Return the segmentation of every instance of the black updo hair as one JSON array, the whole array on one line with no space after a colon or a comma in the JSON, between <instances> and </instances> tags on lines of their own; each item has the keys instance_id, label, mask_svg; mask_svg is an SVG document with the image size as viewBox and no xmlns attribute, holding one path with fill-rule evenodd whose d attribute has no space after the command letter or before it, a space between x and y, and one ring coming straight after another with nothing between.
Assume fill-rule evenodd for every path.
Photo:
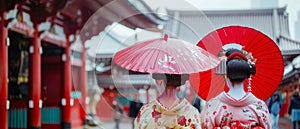
<instances>
[{"instance_id":1,"label":"black updo hair","mask_svg":"<svg viewBox=\"0 0 300 129\"><path fill-rule=\"evenodd\" d=\"M246 58L243 54L242 51L235 49L233 49L225 53L228 58L231 54L235 54L234 57L227 60L227 76L230 80L232 82L241 82L245 80L245 79L250 77L251 71L250 71L251 69L249 63L248 63ZM237 54L238 53L240 54Z\"/></svg>"},{"instance_id":2,"label":"black updo hair","mask_svg":"<svg viewBox=\"0 0 300 129\"><path fill-rule=\"evenodd\" d=\"M161 80L163 79L166 84L166 86L171 86L178 87L185 84L186 82L189 78L189 74L152 74L152 78L156 80Z\"/></svg>"}]
</instances>

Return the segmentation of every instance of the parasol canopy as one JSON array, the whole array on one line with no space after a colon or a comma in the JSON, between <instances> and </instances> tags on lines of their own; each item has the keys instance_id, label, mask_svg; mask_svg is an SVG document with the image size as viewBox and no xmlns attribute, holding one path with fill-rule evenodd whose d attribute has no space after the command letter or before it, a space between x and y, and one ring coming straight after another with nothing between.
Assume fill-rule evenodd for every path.
<instances>
[{"instance_id":1,"label":"parasol canopy","mask_svg":"<svg viewBox=\"0 0 300 129\"><path fill-rule=\"evenodd\" d=\"M284 66L282 55L280 50L274 41L270 38L261 32L252 28L239 26L228 26L216 30L210 33L203 38L197 45L213 54L217 56L218 54L226 44L231 44L233 43L242 45L244 50L253 54L252 55L256 60L255 67L256 65L256 74L252 76L251 85L252 93L257 97L263 100L268 99L275 91L279 85L281 81L283 76ZM206 100L209 100L224 91L228 91L228 88L225 83L223 76L217 75L214 72L214 70L208 70L208 71L192 74L190 77L190 82L192 86L196 89L199 96ZM245 85L245 91L248 84L247 78L244 83Z\"/></svg>"},{"instance_id":2,"label":"parasol canopy","mask_svg":"<svg viewBox=\"0 0 300 129\"><path fill-rule=\"evenodd\" d=\"M163 38L153 39L138 43L135 44L116 53L114 57L114 62L118 65L126 69L138 72L156 73L175 74L186 74L195 73L208 70L217 66L220 61L217 57L197 46L187 42L179 39L169 38L166 34Z\"/></svg>"}]
</instances>

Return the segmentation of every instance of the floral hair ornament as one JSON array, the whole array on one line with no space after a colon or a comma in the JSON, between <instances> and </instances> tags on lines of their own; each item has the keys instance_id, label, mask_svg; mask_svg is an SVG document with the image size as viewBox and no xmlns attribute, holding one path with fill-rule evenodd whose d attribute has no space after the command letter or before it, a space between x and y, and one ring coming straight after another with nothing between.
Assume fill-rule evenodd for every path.
<instances>
[{"instance_id":1,"label":"floral hair ornament","mask_svg":"<svg viewBox=\"0 0 300 129\"><path fill-rule=\"evenodd\" d=\"M248 88L247 86L248 92L251 92L251 85L252 75L255 75L256 70L255 65L256 60L252 55L252 53L248 52L244 50L243 51L243 46L239 45L241 44L231 43L231 44L227 44L223 46L221 51L219 52L218 56L221 61L221 62L215 69L215 74L220 75L221 75L225 76L227 73L227 65L226 65L228 60L235 59L242 59L248 62L250 69L250 75L248 79ZM230 51L234 51L235 50L237 51L230 54L231 55L226 55L226 53Z\"/></svg>"}]
</instances>

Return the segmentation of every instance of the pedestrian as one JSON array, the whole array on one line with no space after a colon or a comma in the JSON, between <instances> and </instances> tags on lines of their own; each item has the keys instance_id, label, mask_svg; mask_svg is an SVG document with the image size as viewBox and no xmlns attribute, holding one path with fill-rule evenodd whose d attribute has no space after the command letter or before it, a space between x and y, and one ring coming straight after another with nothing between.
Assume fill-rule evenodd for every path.
<instances>
[{"instance_id":1,"label":"pedestrian","mask_svg":"<svg viewBox=\"0 0 300 129\"><path fill-rule=\"evenodd\" d=\"M88 92L89 102L87 106L87 124L90 126L98 126L102 123L101 122L96 113L96 110L97 104L101 98L101 95L103 92L104 91L103 88L102 88L97 85L89 85L88 88Z\"/></svg>"},{"instance_id":2,"label":"pedestrian","mask_svg":"<svg viewBox=\"0 0 300 129\"><path fill-rule=\"evenodd\" d=\"M132 120L132 129L134 128L134 121L137 116L139 111L143 105L143 103L139 100L139 96L137 95L136 94L134 101L133 99L130 103L129 112L129 116Z\"/></svg>"},{"instance_id":3,"label":"pedestrian","mask_svg":"<svg viewBox=\"0 0 300 129\"><path fill-rule=\"evenodd\" d=\"M192 105L200 112L201 112L201 100L199 96L197 95L195 95L192 101Z\"/></svg>"},{"instance_id":4,"label":"pedestrian","mask_svg":"<svg viewBox=\"0 0 300 129\"><path fill-rule=\"evenodd\" d=\"M278 129L279 113L281 108L280 95L277 93L276 93L272 95L271 98L270 103L269 101L268 107L272 121L272 129Z\"/></svg>"},{"instance_id":5,"label":"pedestrian","mask_svg":"<svg viewBox=\"0 0 300 129\"><path fill-rule=\"evenodd\" d=\"M299 91L294 91L293 95L290 102L288 113L291 117L291 118L293 125L293 129L296 129L296 126L298 126L298 129L300 129L300 102Z\"/></svg>"},{"instance_id":6,"label":"pedestrian","mask_svg":"<svg viewBox=\"0 0 300 129\"><path fill-rule=\"evenodd\" d=\"M250 86L248 91L244 91L244 80L255 74L256 70L254 65L249 63L244 51L237 49L231 48L228 50L224 50L224 54L226 55L226 65L225 67L227 71L226 76L225 74L224 79L230 91L220 93L218 96L208 101L203 109L201 113L201 120L202 128L207 129L239 129L262 128L267 129L271 129L271 121L266 104L251 93Z\"/></svg>"},{"instance_id":7,"label":"pedestrian","mask_svg":"<svg viewBox=\"0 0 300 129\"><path fill-rule=\"evenodd\" d=\"M121 118L123 114L123 110L119 104L115 99L113 102L113 109L114 117L115 125L115 129L119 129L120 121Z\"/></svg>"}]
</instances>

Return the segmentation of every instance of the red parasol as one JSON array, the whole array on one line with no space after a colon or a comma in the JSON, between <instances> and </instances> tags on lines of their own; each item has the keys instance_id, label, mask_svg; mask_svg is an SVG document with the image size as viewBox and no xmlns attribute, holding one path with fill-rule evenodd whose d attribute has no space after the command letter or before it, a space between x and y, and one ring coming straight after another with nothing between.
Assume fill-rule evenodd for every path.
<instances>
[{"instance_id":1,"label":"red parasol","mask_svg":"<svg viewBox=\"0 0 300 129\"><path fill-rule=\"evenodd\" d=\"M118 65L129 70L140 72L155 73L178 74L183 74L196 73L202 71L208 70L217 66L220 60L215 56L197 46L182 40L170 38L166 35L164 36L166 37L157 39L149 40L139 43L133 45L116 53L114 57L114 62Z\"/></svg>"},{"instance_id":2,"label":"red parasol","mask_svg":"<svg viewBox=\"0 0 300 129\"><path fill-rule=\"evenodd\" d=\"M256 60L256 74L252 76L251 86L252 88L252 93L257 97L263 100L268 99L275 91L282 80L284 67L283 60L281 53L278 47L273 40L261 32L251 28L239 26L228 26L217 30L210 33L201 40L197 45L215 55L218 55L224 45L234 43L242 45L244 50L251 52L253 56ZM204 72L192 74L190 77L190 82L193 87L197 90L199 96L206 100L208 100L214 97L225 90L225 91L229 90L225 84L223 77L214 73L214 70L209 70ZM244 82L246 87L248 84L248 80Z\"/></svg>"}]
</instances>

